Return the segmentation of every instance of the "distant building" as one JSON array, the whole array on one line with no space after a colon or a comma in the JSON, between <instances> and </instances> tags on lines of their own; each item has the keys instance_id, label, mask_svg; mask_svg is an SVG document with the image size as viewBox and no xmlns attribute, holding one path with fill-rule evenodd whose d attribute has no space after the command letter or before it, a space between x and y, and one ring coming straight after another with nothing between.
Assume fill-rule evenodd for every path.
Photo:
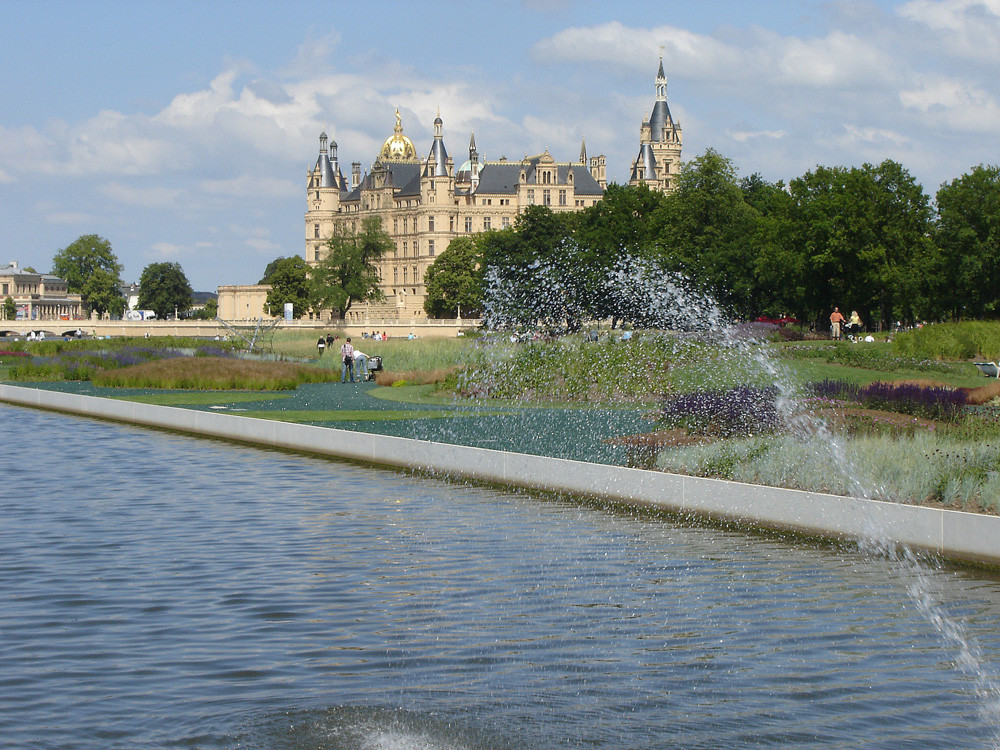
<instances>
[{"instance_id":1,"label":"distant building","mask_svg":"<svg viewBox=\"0 0 1000 750\"><path fill-rule=\"evenodd\" d=\"M393 250L380 262L378 271L385 302L351 306L348 322L424 318L424 272L454 238L511 226L528 205L543 205L556 212L577 211L593 205L602 198L607 184L606 159L603 155L588 157L584 140L577 161L558 161L547 151L517 160L481 158L473 133L469 141L468 156L457 168L445 145L442 117L435 118L433 141L426 157L420 160L415 144L404 134L402 119L397 109L394 133L385 140L369 171L362 174L361 162L352 162L349 181L341 171L337 144L324 132L319 135L319 158L307 173L304 260L313 267L327 254L326 243L338 225L346 231L359 231L365 218L376 216L393 241ZM650 118L641 124L639 155L633 163L629 184L644 184L655 190L670 191L680 165L682 138L681 125L673 120L666 99L666 82L661 59L655 85L656 97ZM265 308L268 285L219 287L219 315L224 319L249 319L281 312Z\"/></svg>"},{"instance_id":2,"label":"distant building","mask_svg":"<svg viewBox=\"0 0 1000 750\"><path fill-rule=\"evenodd\" d=\"M11 296L17 308L16 320L37 321L74 320L83 318L82 299L80 295L68 293L68 281L51 274L42 274L21 270L16 261L11 261L6 267L0 267L0 304ZM0 315L5 315L0 307Z\"/></svg>"}]
</instances>

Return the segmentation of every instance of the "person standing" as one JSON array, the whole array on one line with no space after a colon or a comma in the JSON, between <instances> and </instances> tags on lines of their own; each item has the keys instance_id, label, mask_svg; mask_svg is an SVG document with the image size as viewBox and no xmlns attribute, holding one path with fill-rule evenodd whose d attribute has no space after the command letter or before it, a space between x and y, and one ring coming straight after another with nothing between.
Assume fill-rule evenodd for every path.
<instances>
[{"instance_id":1,"label":"person standing","mask_svg":"<svg viewBox=\"0 0 1000 750\"><path fill-rule=\"evenodd\" d=\"M317 343L318 356L322 357L325 349L326 343L324 336L320 336Z\"/></svg>"},{"instance_id":2,"label":"person standing","mask_svg":"<svg viewBox=\"0 0 1000 750\"><path fill-rule=\"evenodd\" d=\"M355 374L359 382L367 382L368 378L368 355L356 349L354 351Z\"/></svg>"},{"instance_id":3,"label":"person standing","mask_svg":"<svg viewBox=\"0 0 1000 750\"><path fill-rule=\"evenodd\" d=\"M852 341L857 341L862 329L863 324L857 311L856 310L851 313L848 329L849 335Z\"/></svg>"},{"instance_id":4,"label":"person standing","mask_svg":"<svg viewBox=\"0 0 1000 750\"><path fill-rule=\"evenodd\" d=\"M836 306L830 316L831 328L831 338L834 340L841 340L841 327L845 320L844 316L839 312L839 308Z\"/></svg>"},{"instance_id":5,"label":"person standing","mask_svg":"<svg viewBox=\"0 0 1000 750\"><path fill-rule=\"evenodd\" d=\"M349 336L342 346L340 351L343 364L341 378L341 383L344 383L349 376L351 384L355 382L353 364L354 366L354 349L351 343L351 339Z\"/></svg>"}]
</instances>

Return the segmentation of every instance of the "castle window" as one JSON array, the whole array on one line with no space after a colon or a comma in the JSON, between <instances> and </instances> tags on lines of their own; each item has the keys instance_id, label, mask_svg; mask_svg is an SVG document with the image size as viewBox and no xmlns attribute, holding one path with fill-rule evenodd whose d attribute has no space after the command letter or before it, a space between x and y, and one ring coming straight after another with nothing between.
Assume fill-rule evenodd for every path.
<instances>
[{"instance_id":1,"label":"castle window","mask_svg":"<svg viewBox=\"0 0 1000 750\"><path fill-rule=\"evenodd\" d=\"M403 267L403 284L408 283L408 269L407 267Z\"/></svg>"},{"instance_id":2,"label":"castle window","mask_svg":"<svg viewBox=\"0 0 1000 750\"><path fill-rule=\"evenodd\" d=\"M319 237L320 239L320 225L318 224L314 224L314 238L318 239Z\"/></svg>"},{"instance_id":3,"label":"castle window","mask_svg":"<svg viewBox=\"0 0 1000 750\"><path fill-rule=\"evenodd\" d=\"M546 190L543 193L543 205L547 206L551 206L551 198L550 191Z\"/></svg>"},{"instance_id":4,"label":"castle window","mask_svg":"<svg viewBox=\"0 0 1000 750\"><path fill-rule=\"evenodd\" d=\"M566 194L566 190L559 190L559 206L567 206Z\"/></svg>"},{"instance_id":5,"label":"castle window","mask_svg":"<svg viewBox=\"0 0 1000 750\"><path fill-rule=\"evenodd\" d=\"M393 221L393 232L394 234L398 233L398 219L394 218Z\"/></svg>"},{"instance_id":6,"label":"castle window","mask_svg":"<svg viewBox=\"0 0 1000 750\"><path fill-rule=\"evenodd\" d=\"M534 191L532 190L528 190L527 193L527 200L529 204L534 204Z\"/></svg>"},{"instance_id":7,"label":"castle window","mask_svg":"<svg viewBox=\"0 0 1000 750\"><path fill-rule=\"evenodd\" d=\"M403 248L402 253L403 257L407 256L408 247L408 243L407 242L403 242Z\"/></svg>"},{"instance_id":8,"label":"castle window","mask_svg":"<svg viewBox=\"0 0 1000 750\"><path fill-rule=\"evenodd\" d=\"M429 240L428 243L428 251L429 255L434 256L435 254L435 244L434 240Z\"/></svg>"},{"instance_id":9,"label":"castle window","mask_svg":"<svg viewBox=\"0 0 1000 750\"><path fill-rule=\"evenodd\" d=\"M501 225L503 229L509 228L510 224L510 217L506 216L504 216L501 220Z\"/></svg>"},{"instance_id":10,"label":"castle window","mask_svg":"<svg viewBox=\"0 0 1000 750\"><path fill-rule=\"evenodd\" d=\"M428 217L428 231L435 232L435 219L433 215Z\"/></svg>"},{"instance_id":11,"label":"castle window","mask_svg":"<svg viewBox=\"0 0 1000 750\"><path fill-rule=\"evenodd\" d=\"M393 268L393 278L394 284L399 282L398 281L398 268Z\"/></svg>"},{"instance_id":12,"label":"castle window","mask_svg":"<svg viewBox=\"0 0 1000 750\"><path fill-rule=\"evenodd\" d=\"M472 233L472 217L465 217L465 233Z\"/></svg>"},{"instance_id":13,"label":"castle window","mask_svg":"<svg viewBox=\"0 0 1000 750\"><path fill-rule=\"evenodd\" d=\"M483 227L485 231L487 231L491 229L491 217L488 216L483 218Z\"/></svg>"}]
</instances>

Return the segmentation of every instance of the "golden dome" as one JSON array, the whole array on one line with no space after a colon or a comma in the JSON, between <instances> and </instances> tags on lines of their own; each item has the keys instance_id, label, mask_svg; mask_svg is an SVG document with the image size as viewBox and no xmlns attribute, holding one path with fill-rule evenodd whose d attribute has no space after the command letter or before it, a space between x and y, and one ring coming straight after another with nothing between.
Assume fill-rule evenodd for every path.
<instances>
[{"instance_id":1,"label":"golden dome","mask_svg":"<svg viewBox=\"0 0 1000 750\"><path fill-rule=\"evenodd\" d=\"M415 145L403 132L400 113L397 108L396 113L396 123L393 135L386 139L379 154L379 159L383 161L400 162L414 162L418 160Z\"/></svg>"}]
</instances>

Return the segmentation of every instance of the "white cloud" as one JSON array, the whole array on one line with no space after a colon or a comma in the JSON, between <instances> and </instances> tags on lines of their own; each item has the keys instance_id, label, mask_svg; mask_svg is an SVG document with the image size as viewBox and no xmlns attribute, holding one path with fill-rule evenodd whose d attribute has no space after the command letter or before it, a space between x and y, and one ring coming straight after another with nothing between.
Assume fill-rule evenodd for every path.
<instances>
[{"instance_id":1,"label":"white cloud","mask_svg":"<svg viewBox=\"0 0 1000 750\"><path fill-rule=\"evenodd\" d=\"M245 174L235 177L226 179L213 179L203 180L200 184L201 189L208 193L236 197L288 197L302 195L302 185L289 179L283 179Z\"/></svg>"},{"instance_id":2,"label":"white cloud","mask_svg":"<svg viewBox=\"0 0 1000 750\"><path fill-rule=\"evenodd\" d=\"M784 138L788 135L787 131L781 130L765 130L761 131L731 131L727 134L735 141L741 143L754 140L762 139L779 140Z\"/></svg>"},{"instance_id":3,"label":"white cloud","mask_svg":"<svg viewBox=\"0 0 1000 750\"><path fill-rule=\"evenodd\" d=\"M157 186L139 187L118 182L113 182L100 187L100 192L117 203L143 208L160 209L172 209L177 207L178 200L184 192L180 189Z\"/></svg>"},{"instance_id":4,"label":"white cloud","mask_svg":"<svg viewBox=\"0 0 1000 750\"><path fill-rule=\"evenodd\" d=\"M939 76L927 77L918 88L905 90L900 93L900 100L904 106L919 111L939 126L965 131L995 134L1000 115L1000 107L995 98L985 91L961 80Z\"/></svg>"},{"instance_id":5,"label":"white cloud","mask_svg":"<svg viewBox=\"0 0 1000 750\"><path fill-rule=\"evenodd\" d=\"M96 217L90 214L79 212L53 212L45 216L45 220L49 223L54 224L81 225L93 224L96 220Z\"/></svg>"},{"instance_id":6,"label":"white cloud","mask_svg":"<svg viewBox=\"0 0 1000 750\"><path fill-rule=\"evenodd\" d=\"M930 31L950 53L959 57L1000 62L1000 0L913 0L899 7L898 12L901 16Z\"/></svg>"},{"instance_id":7,"label":"white cloud","mask_svg":"<svg viewBox=\"0 0 1000 750\"><path fill-rule=\"evenodd\" d=\"M863 146L880 145L902 146L907 143L910 139L900 133L890 130L871 127L861 127L851 124L844 124L844 135L839 139L845 148L851 149Z\"/></svg>"},{"instance_id":8,"label":"white cloud","mask_svg":"<svg viewBox=\"0 0 1000 750\"><path fill-rule=\"evenodd\" d=\"M738 49L707 36L666 25L647 29L627 27L617 21L590 27L577 27L564 30L536 44L531 52L539 62L599 62L641 70L649 69L651 60L655 60L662 46L665 69L683 69L686 76L696 79L708 77L713 78L725 72L738 71L742 66L742 55Z\"/></svg>"},{"instance_id":9,"label":"white cloud","mask_svg":"<svg viewBox=\"0 0 1000 750\"><path fill-rule=\"evenodd\" d=\"M784 82L818 88L839 88L854 84L862 84L879 79L893 67L891 58L869 41L850 34L835 31L822 38L806 39L789 38L781 40L779 45L780 52L774 61L774 67Z\"/></svg>"},{"instance_id":10,"label":"white cloud","mask_svg":"<svg viewBox=\"0 0 1000 750\"><path fill-rule=\"evenodd\" d=\"M176 258L190 251L185 246L166 242L157 242L150 246L150 252L146 254L148 257L169 258Z\"/></svg>"}]
</instances>

